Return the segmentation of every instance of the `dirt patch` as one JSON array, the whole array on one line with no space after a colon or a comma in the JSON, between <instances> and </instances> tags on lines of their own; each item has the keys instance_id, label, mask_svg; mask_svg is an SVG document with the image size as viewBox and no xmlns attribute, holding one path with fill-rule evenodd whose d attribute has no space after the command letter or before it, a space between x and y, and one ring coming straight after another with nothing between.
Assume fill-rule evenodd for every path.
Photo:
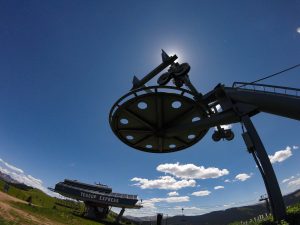
<instances>
[{"instance_id":1,"label":"dirt patch","mask_svg":"<svg viewBox=\"0 0 300 225\"><path fill-rule=\"evenodd\" d=\"M3 202L1 201L10 202L17 202L26 203L26 201L24 201L9 195L5 193L0 191L0 201Z\"/></svg>"},{"instance_id":2,"label":"dirt patch","mask_svg":"<svg viewBox=\"0 0 300 225\"><path fill-rule=\"evenodd\" d=\"M62 224L55 222L52 221L46 218L34 215L16 208L12 205L9 203L16 202L26 204L27 204L27 202L16 198L9 195L0 191L0 217L4 218L5 220L12 221L17 221L18 217L22 219L22 223L23 225L25 220L27 222L24 224L36 224L55 225L62 225Z\"/></svg>"}]
</instances>

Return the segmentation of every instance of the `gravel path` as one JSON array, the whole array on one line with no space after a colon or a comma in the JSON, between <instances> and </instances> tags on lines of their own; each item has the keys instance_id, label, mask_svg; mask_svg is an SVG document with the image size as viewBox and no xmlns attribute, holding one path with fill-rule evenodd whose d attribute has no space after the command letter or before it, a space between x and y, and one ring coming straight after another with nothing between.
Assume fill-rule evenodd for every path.
<instances>
[{"instance_id":1,"label":"gravel path","mask_svg":"<svg viewBox=\"0 0 300 225\"><path fill-rule=\"evenodd\" d=\"M40 216L37 216L32 214L28 212L23 211L17 208L16 208L13 205L9 204L13 202L25 203L24 204L27 204L27 202L11 196L5 193L0 191L0 217L5 219L6 221L15 221L18 220L18 217L23 219L22 221L22 225L24 224L25 225L26 224L62 225L62 224L54 222L48 219ZM26 220L26 223L24 224L24 221L23 220Z\"/></svg>"}]
</instances>

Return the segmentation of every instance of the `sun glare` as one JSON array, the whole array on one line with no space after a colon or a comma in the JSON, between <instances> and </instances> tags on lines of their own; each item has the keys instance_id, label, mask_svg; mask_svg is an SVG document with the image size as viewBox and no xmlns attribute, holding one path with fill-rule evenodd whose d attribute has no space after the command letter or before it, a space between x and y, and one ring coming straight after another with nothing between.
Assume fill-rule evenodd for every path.
<instances>
[{"instance_id":1,"label":"sun glare","mask_svg":"<svg viewBox=\"0 0 300 225\"><path fill-rule=\"evenodd\" d=\"M171 49L165 48L167 49L164 49L166 53L170 56L177 55L178 59L177 58L176 62L183 62L183 55L182 51L178 50L180 49L170 48Z\"/></svg>"}]
</instances>

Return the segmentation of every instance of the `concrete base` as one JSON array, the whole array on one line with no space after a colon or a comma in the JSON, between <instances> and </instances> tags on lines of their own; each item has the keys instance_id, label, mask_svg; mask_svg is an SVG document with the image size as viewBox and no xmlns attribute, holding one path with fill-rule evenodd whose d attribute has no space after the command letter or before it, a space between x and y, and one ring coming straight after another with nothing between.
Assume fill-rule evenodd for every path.
<instances>
[{"instance_id":1,"label":"concrete base","mask_svg":"<svg viewBox=\"0 0 300 225\"><path fill-rule=\"evenodd\" d=\"M85 206L86 208L84 216L91 219L96 220L100 220L104 218L108 215L109 209L108 207L99 207L86 203L85 202Z\"/></svg>"}]
</instances>

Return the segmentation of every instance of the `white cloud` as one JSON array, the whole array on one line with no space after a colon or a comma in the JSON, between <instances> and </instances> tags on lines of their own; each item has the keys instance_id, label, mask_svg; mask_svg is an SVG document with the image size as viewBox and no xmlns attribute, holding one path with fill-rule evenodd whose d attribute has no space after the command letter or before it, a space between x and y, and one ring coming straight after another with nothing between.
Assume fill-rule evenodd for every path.
<instances>
[{"instance_id":1,"label":"white cloud","mask_svg":"<svg viewBox=\"0 0 300 225\"><path fill-rule=\"evenodd\" d=\"M299 147L299 146L294 145L292 148L295 150L300 148Z\"/></svg>"},{"instance_id":2,"label":"white cloud","mask_svg":"<svg viewBox=\"0 0 300 225\"><path fill-rule=\"evenodd\" d=\"M169 196L178 196L180 194L178 192L174 191L173 192L169 192L168 195Z\"/></svg>"},{"instance_id":3,"label":"white cloud","mask_svg":"<svg viewBox=\"0 0 300 225\"><path fill-rule=\"evenodd\" d=\"M0 162L4 164L5 166L11 170L12 170L19 173L24 173L24 171L6 162L0 158Z\"/></svg>"},{"instance_id":4,"label":"white cloud","mask_svg":"<svg viewBox=\"0 0 300 225\"><path fill-rule=\"evenodd\" d=\"M285 183L295 178L295 176L292 176L283 180L282 179L282 183Z\"/></svg>"},{"instance_id":5,"label":"white cloud","mask_svg":"<svg viewBox=\"0 0 300 225\"><path fill-rule=\"evenodd\" d=\"M190 199L189 196L181 196L179 197L175 197L159 198L154 198L143 200L143 202L142 203L144 208L149 208L154 209L156 208L155 203L165 202L168 203L174 203L185 202L189 202Z\"/></svg>"},{"instance_id":6,"label":"white cloud","mask_svg":"<svg viewBox=\"0 0 300 225\"><path fill-rule=\"evenodd\" d=\"M215 186L214 189L216 190L220 189L224 189L224 186Z\"/></svg>"},{"instance_id":7,"label":"white cloud","mask_svg":"<svg viewBox=\"0 0 300 225\"><path fill-rule=\"evenodd\" d=\"M174 178L170 176L162 176L157 179L151 180L143 178L138 178L136 177L131 179L131 181L136 182L138 182L133 185L139 186L142 189L157 189L174 190L178 190L182 188L189 187L193 187L196 185L196 181L194 180L177 180Z\"/></svg>"},{"instance_id":8,"label":"white cloud","mask_svg":"<svg viewBox=\"0 0 300 225\"><path fill-rule=\"evenodd\" d=\"M51 196L60 197L62 196L49 190L45 187L44 188L42 180L36 178L30 175L25 174L23 170L16 167L8 163L1 159L0 158L0 163L6 167L7 168L2 168L4 167L0 166L0 171L5 174L10 176L11 178L20 183L22 183L26 185L31 187L36 188Z\"/></svg>"},{"instance_id":9,"label":"white cloud","mask_svg":"<svg viewBox=\"0 0 300 225\"><path fill-rule=\"evenodd\" d=\"M210 194L211 192L207 190L203 190L205 191L201 191L193 192L192 195L200 197L205 196L211 195Z\"/></svg>"},{"instance_id":10,"label":"white cloud","mask_svg":"<svg viewBox=\"0 0 300 225\"><path fill-rule=\"evenodd\" d=\"M274 155L269 155L270 160L272 164L277 162L281 162L285 160L291 156L292 156L292 151L291 147L287 146L286 149L277 151Z\"/></svg>"},{"instance_id":11,"label":"white cloud","mask_svg":"<svg viewBox=\"0 0 300 225\"><path fill-rule=\"evenodd\" d=\"M285 183L289 181L291 179L288 178L283 180L282 179L282 183Z\"/></svg>"},{"instance_id":12,"label":"white cloud","mask_svg":"<svg viewBox=\"0 0 300 225\"><path fill-rule=\"evenodd\" d=\"M159 198L152 198L148 200L144 200L146 201L155 203L162 202L173 203L184 202L188 202L190 200L189 197L190 196L181 196L179 197L175 197Z\"/></svg>"},{"instance_id":13,"label":"white cloud","mask_svg":"<svg viewBox=\"0 0 300 225\"><path fill-rule=\"evenodd\" d=\"M179 178L188 179L200 179L217 178L229 174L229 171L226 169L221 169L214 167L210 167L206 168L203 166L197 166L193 164L179 164L179 162L178 162L174 164L167 164L169 163L159 165L156 169L161 172L168 173L175 176Z\"/></svg>"},{"instance_id":14,"label":"white cloud","mask_svg":"<svg viewBox=\"0 0 300 225\"><path fill-rule=\"evenodd\" d=\"M223 207L227 207L235 205L235 203L233 201L232 203L224 204Z\"/></svg>"},{"instance_id":15,"label":"white cloud","mask_svg":"<svg viewBox=\"0 0 300 225\"><path fill-rule=\"evenodd\" d=\"M228 183L232 182L228 179L227 178L224 182Z\"/></svg>"},{"instance_id":16,"label":"white cloud","mask_svg":"<svg viewBox=\"0 0 300 225\"><path fill-rule=\"evenodd\" d=\"M175 206L174 209L177 209L182 210L180 209L189 210L203 210L203 209L193 206Z\"/></svg>"},{"instance_id":17,"label":"white cloud","mask_svg":"<svg viewBox=\"0 0 300 225\"><path fill-rule=\"evenodd\" d=\"M183 208L185 210L196 210L201 211L204 209L193 206L177 206L173 208L176 210L181 210Z\"/></svg>"},{"instance_id":18,"label":"white cloud","mask_svg":"<svg viewBox=\"0 0 300 225\"><path fill-rule=\"evenodd\" d=\"M296 179L292 181L291 180L288 184L289 187L298 187L296 188L300 187L300 178Z\"/></svg>"},{"instance_id":19,"label":"white cloud","mask_svg":"<svg viewBox=\"0 0 300 225\"><path fill-rule=\"evenodd\" d=\"M253 175L250 174L242 173L237 175L236 175L235 179L239 180L240 181L245 181L251 177Z\"/></svg>"},{"instance_id":20,"label":"white cloud","mask_svg":"<svg viewBox=\"0 0 300 225\"><path fill-rule=\"evenodd\" d=\"M190 201L190 197L188 196L182 196L180 197L174 197L160 198L156 198L146 199L142 201L143 208L137 210L135 209L130 210L125 212L126 215L131 215L136 217L151 216L151 217L157 213L158 211L161 212L162 212L168 209L166 207L160 208L160 205L157 206L158 203L166 203L171 204L184 202L188 202ZM169 216L174 214L174 208L170 206L169 210L172 210L168 212ZM116 207L114 211L120 212L119 211Z\"/></svg>"},{"instance_id":21,"label":"white cloud","mask_svg":"<svg viewBox=\"0 0 300 225\"><path fill-rule=\"evenodd\" d=\"M300 35L300 27L299 28L298 26L297 31Z\"/></svg>"}]
</instances>

